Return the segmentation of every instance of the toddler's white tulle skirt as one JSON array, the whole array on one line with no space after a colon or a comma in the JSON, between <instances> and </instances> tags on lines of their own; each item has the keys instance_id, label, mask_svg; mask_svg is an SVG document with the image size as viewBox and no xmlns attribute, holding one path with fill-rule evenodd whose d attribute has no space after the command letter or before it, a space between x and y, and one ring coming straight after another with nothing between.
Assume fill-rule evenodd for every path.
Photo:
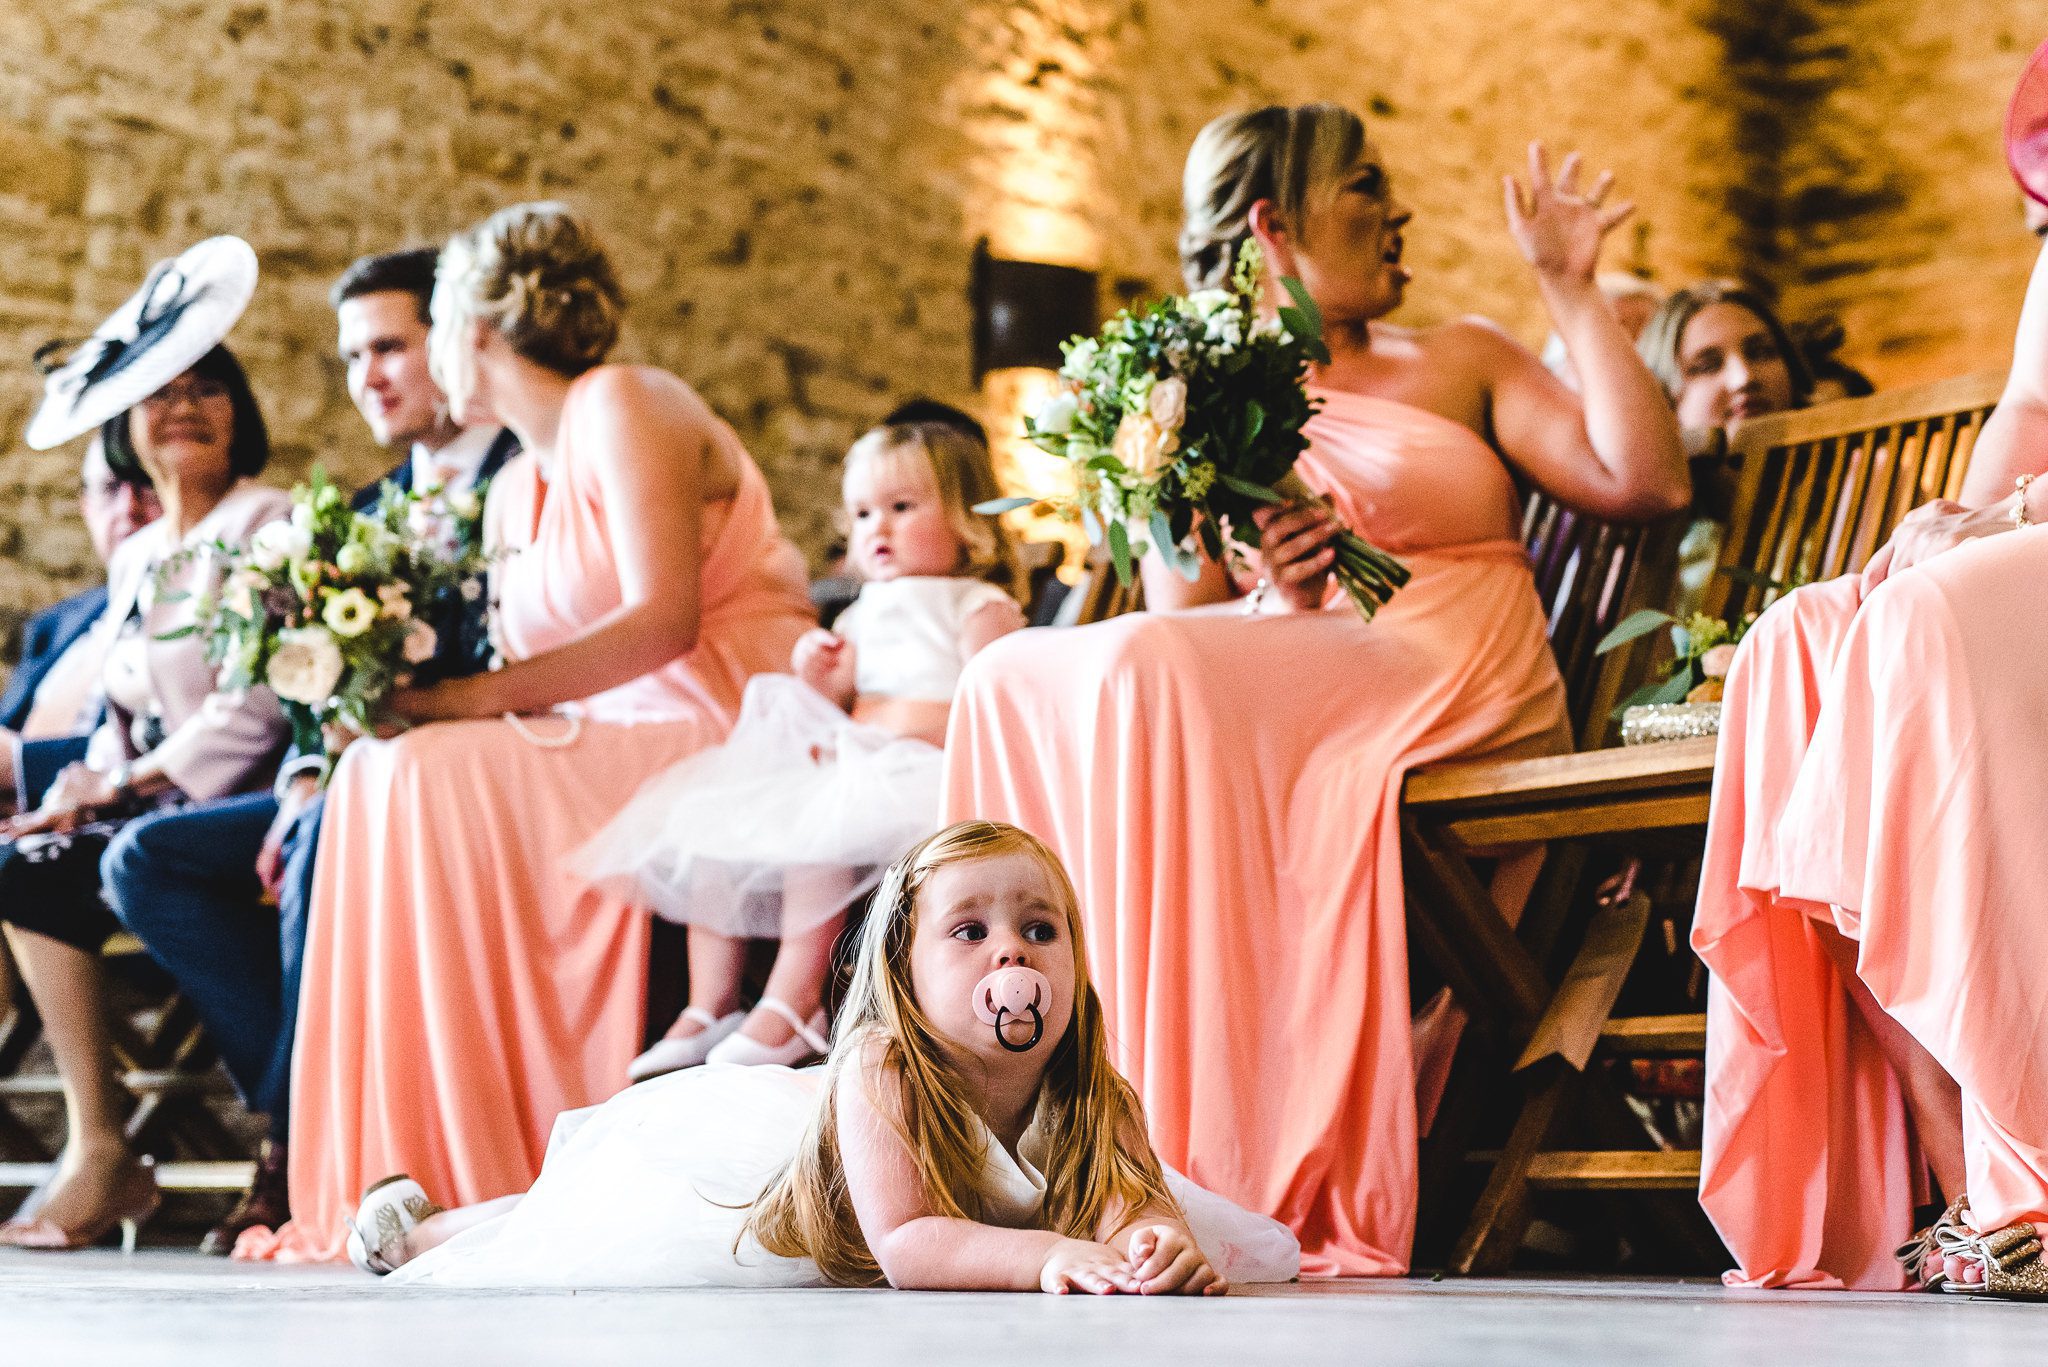
<instances>
[{"instance_id":1,"label":"toddler's white tulle skirt","mask_svg":"<svg viewBox=\"0 0 2048 1367\"><path fill-rule=\"evenodd\" d=\"M597 1107L566 1113L556 1123L542 1173L529 1193L510 1213L465 1231L398 1270L387 1283L464 1287L778 1287L823 1285L811 1261L772 1256L742 1237L748 1207L796 1152L816 1107L826 1070L713 1064L681 1071L633 1087ZM1237 1206L1169 1170L1167 1180L1207 1258L1231 1282L1286 1281L1298 1274L1299 1246L1287 1227Z\"/></svg>"},{"instance_id":2,"label":"toddler's white tulle skirt","mask_svg":"<svg viewBox=\"0 0 2048 1367\"><path fill-rule=\"evenodd\" d=\"M734 732L724 744L698 753L648 781L602 831L571 856L570 868L585 880L632 897L663 917L743 938L777 938L802 933L850 906L874 887L886 867L937 828L941 799L941 749L857 722L793 675L758 675L748 683Z\"/></svg>"}]
</instances>

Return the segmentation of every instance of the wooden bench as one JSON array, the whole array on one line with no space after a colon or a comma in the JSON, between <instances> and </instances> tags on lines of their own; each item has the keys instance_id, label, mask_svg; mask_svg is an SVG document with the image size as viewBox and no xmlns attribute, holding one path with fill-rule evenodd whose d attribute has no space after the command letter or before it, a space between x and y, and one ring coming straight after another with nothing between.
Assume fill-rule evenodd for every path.
<instances>
[{"instance_id":1,"label":"wooden bench","mask_svg":"<svg viewBox=\"0 0 2048 1367\"><path fill-rule=\"evenodd\" d=\"M1648 901L1634 885L1643 861L1639 841L1676 839L1696 855L1711 796L1715 741L1706 739L1515 761L1445 764L1414 772L1403 790L1403 819L1414 951L1438 970L1479 1029L1458 1063L1467 1090L1496 1093L1518 1072L1518 1107L1504 1144L1452 1155L1490 1168L1485 1186L1445 1264L1456 1273L1502 1270L1516 1254L1530 1217L1530 1192L1543 1189L1675 1192L1697 1187L1698 1154L1658 1149L1586 1068L1590 1059L1702 1053L1706 1021L1699 1012L1610 1020L1620 979L1647 923ZM2002 388L2002 375L1979 375L1745 423L1729 445L1736 483L1720 565L1748 574L1717 575L1706 591L1705 612L1732 620L1766 607L1776 594L1762 579L1816 581L1860 569L1912 506L1959 492L1974 443ZM1479 870L1490 848L1549 842L1551 866L1520 922L1511 928L1485 891ZM1601 847L1623 870L1608 895L1589 908L1578 884L1590 847ZM1639 652L1620 652L1596 692L1615 698L1645 662ZM1601 1138L1601 1147L1550 1148L1561 1129ZM1474 1118L1448 1099L1453 1149ZM1425 1154L1425 1196L1447 1181L1441 1152L1433 1168ZM1600 729L1596 720L1580 727L1582 745Z\"/></svg>"}]
</instances>

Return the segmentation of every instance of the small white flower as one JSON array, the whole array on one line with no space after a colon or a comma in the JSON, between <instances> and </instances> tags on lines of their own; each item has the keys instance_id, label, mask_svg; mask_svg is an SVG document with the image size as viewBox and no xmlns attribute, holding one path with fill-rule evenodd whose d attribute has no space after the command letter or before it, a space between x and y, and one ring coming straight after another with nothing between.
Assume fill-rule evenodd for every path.
<instances>
[{"instance_id":1,"label":"small white flower","mask_svg":"<svg viewBox=\"0 0 2048 1367\"><path fill-rule=\"evenodd\" d=\"M299 503L294 506L290 518L290 525L310 537L314 523L314 511L308 503Z\"/></svg>"},{"instance_id":2,"label":"small white flower","mask_svg":"<svg viewBox=\"0 0 2048 1367\"><path fill-rule=\"evenodd\" d=\"M1079 399L1071 390L1061 389L1048 397L1031 416L1035 431L1053 434L1065 434L1071 429L1079 410Z\"/></svg>"},{"instance_id":3,"label":"small white flower","mask_svg":"<svg viewBox=\"0 0 2048 1367\"><path fill-rule=\"evenodd\" d=\"M402 643L402 656L408 663L416 665L424 663L433 657L438 647L438 637L433 628L424 621L414 620L411 625Z\"/></svg>"},{"instance_id":4,"label":"small white flower","mask_svg":"<svg viewBox=\"0 0 2048 1367\"><path fill-rule=\"evenodd\" d=\"M473 520L481 515L482 503L474 488L466 488L447 495L447 503L456 516L465 520Z\"/></svg>"},{"instance_id":5,"label":"small white flower","mask_svg":"<svg viewBox=\"0 0 2048 1367\"><path fill-rule=\"evenodd\" d=\"M1232 305L1235 297L1227 290L1213 288L1196 291L1186 296L1186 302L1190 311L1199 317L1207 318Z\"/></svg>"},{"instance_id":6,"label":"small white flower","mask_svg":"<svg viewBox=\"0 0 2048 1367\"><path fill-rule=\"evenodd\" d=\"M1701 655L1700 662L1702 673L1707 679L1725 679L1731 667L1736 651L1735 645L1725 643L1712 647Z\"/></svg>"},{"instance_id":7,"label":"small white flower","mask_svg":"<svg viewBox=\"0 0 2048 1367\"><path fill-rule=\"evenodd\" d=\"M266 682L281 699L310 706L321 705L331 698L346 666L339 646L327 629L316 627L283 630L266 672Z\"/></svg>"},{"instance_id":8,"label":"small white flower","mask_svg":"<svg viewBox=\"0 0 2048 1367\"><path fill-rule=\"evenodd\" d=\"M467 602L475 602L482 596L483 590L482 582L477 577L471 577L463 580L459 591L462 598Z\"/></svg>"},{"instance_id":9,"label":"small white flower","mask_svg":"<svg viewBox=\"0 0 2048 1367\"><path fill-rule=\"evenodd\" d=\"M352 542L341 547L336 556L336 566L344 575L359 575L368 570L372 562L371 553L362 545Z\"/></svg>"},{"instance_id":10,"label":"small white flower","mask_svg":"<svg viewBox=\"0 0 2048 1367\"><path fill-rule=\"evenodd\" d=\"M439 520L438 516L427 502L423 500L412 503L406 510L406 523L408 531L416 538L423 540L433 539Z\"/></svg>"},{"instance_id":11,"label":"small white flower","mask_svg":"<svg viewBox=\"0 0 2048 1367\"><path fill-rule=\"evenodd\" d=\"M374 622L379 612L379 605L359 588L352 588L328 595L321 611L321 619L335 635L346 638L354 638L366 632Z\"/></svg>"}]
</instances>

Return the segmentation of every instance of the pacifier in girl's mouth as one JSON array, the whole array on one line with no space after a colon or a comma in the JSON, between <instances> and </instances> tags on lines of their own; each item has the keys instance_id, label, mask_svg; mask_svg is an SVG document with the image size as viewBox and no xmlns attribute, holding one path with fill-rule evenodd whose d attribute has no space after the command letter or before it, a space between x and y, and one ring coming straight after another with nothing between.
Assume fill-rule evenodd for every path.
<instances>
[{"instance_id":1,"label":"pacifier in girl's mouth","mask_svg":"<svg viewBox=\"0 0 2048 1367\"><path fill-rule=\"evenodd\" d=\"M1012 1052L1028 1052L1040 1042L1044 1032L1044 1012L1053 1002L1050 980L1034 969L1017 964L997 969L981 978L973 990L973 1010L978 1018L993 1028L998 1044ZM1005 1031L1007 1026L1028 1018L1032 1026L1031 1038L1021 1044L1013 1042Z\"/></svg>"}]
</instances>

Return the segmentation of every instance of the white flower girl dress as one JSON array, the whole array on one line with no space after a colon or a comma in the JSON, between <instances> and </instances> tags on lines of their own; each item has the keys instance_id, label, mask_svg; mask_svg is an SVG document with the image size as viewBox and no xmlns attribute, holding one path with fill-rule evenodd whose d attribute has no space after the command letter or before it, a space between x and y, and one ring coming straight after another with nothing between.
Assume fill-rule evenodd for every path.
<instances>
[{"instance_id":1,"label":"white flower girl dress","mask_svg":"<svg viewBox=\"0 0 2048 1367\"><path fill-rule=\"evenodd\" d=\"M942 752L937 746L858 722L793 675L756 675L748 684L734 732L724 744L698 753L647 782L621 812L571 859L581 877L638 899L666 919L694 923L735 938L774 938L801 933L867 895L886 866L939 826ZM1008 596L995 585L968 578L910 576L866 583L833 627L855 646L856 692L860 697L950 702L968 657L961 628L977 611ZM786 879L796 871L837 874L833 901L808 897L793 903L799 919L785 921L781 895Z\"/></svg>"},{"instance_id":2,"label":"white flower girl dress","mask_svg":"<svg viewBox=\"0 0 2048 1367\"><path fill-rule=\"evenodd\" d=\"M826 1069L708 1064L638 1084L598 1107L563 1114L555 1126L541 1175L527 1196L505 1216L471 1228L399 1268L387 1282L455 1287L785 1287L823 1285L811 1261L770 1256L742 1234L749 1206L796 1152L816 1108ZM1241 1208L1169 1170L1168 1183L1205 1255L1227 1280L1241 1283L1291 1280L1299 1270L1299 1245L1287 1227ZM1045 1192L1043 1136L1035 1129L1026 1132L1015 1158L989 1134L978 1190L982 1221L1010 1228L1034 1227Z\"/></svg>"}]
</instances>

